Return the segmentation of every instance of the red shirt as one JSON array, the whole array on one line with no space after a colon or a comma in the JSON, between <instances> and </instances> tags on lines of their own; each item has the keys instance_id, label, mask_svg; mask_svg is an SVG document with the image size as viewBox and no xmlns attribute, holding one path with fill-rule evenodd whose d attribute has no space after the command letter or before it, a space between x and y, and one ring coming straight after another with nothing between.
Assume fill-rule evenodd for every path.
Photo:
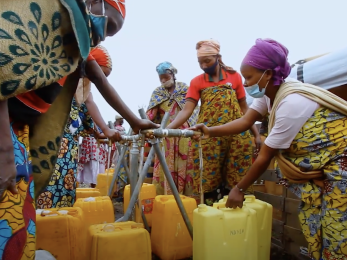
<instances>
[{"instance_id":1,"label":"red shirt","mask_svg":"<svg viewBox=\"0 0 347 260\"><path fill-rule=\"evenodd\" d=\"M232 73L228 72L221 68L220 73L220 78L219 82L214 82L212 78L212 77L205 73L202 74L198 76L191 80L190 86L188 89L187 96L186 94L186 99L190 98L196 100L194 101L199 101L200 99L200 95L202 90L206 88L211 87L218 85L223 85L229 83L231 83L231 87L236 91L236 95L238 100L244 99L246 95L245 91L240 74L236 72Z\"/></svg>"}]
</instances>

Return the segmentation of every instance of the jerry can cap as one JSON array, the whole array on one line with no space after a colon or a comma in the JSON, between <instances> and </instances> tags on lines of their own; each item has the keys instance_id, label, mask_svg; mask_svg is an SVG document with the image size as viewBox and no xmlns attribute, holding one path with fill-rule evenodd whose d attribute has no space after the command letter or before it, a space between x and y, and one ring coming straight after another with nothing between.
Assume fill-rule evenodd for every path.
<instances>
[{"instance_id":1,"label":"jerry can cap","mask_svg":"<svg viewBox=\"0 0 347 260\"><path fill-rule=\"evenodd\" d=\"M198 212L207 212L208 210L207 205L205 204L199 204L198 207Z\"/></svg>"},{"instance_id":2,"label":"jerry can cap","mask_svg":"<svg viewBox=\"0 0 347 260\"><path fill-rule=\"evenodd\" d=\"M95 201L95 197L88 197L90 198L85 198L84 201L87 202Z\"/></svg>"}]
</instances>

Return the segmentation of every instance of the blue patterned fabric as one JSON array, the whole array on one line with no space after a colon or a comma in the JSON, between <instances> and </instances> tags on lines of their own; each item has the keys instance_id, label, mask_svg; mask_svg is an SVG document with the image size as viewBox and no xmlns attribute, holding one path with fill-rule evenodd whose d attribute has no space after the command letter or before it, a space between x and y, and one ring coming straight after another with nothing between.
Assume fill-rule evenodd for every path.
<instances>
[{"instance_id":1,"label":"blue patterned fabric","mask_svg":"<svg viewBox=\"0 0 347 260\"><path fill-rule=\"evenodd\" d=\"M185 98L188 90L189 86L182 82L176 82L176 86L174 91L171 95L164 87L157 87L153 92L147 110L148 111L166 101L170 99L171 99L177 102L181 109L182 110L185 104L186 100ZM196 124L199 112L199 108L198 105L188 120L188 122L190 126L194 126Z\"/></svg>"},{"instance_id":2,"label":"blue patterned fabric","mask_svg":"<svg viewBox=\"0 0 347 260\"><path fill-rule=\"evenodd\" d=\"M163 62L159 64L156 68L157 73L160 75L168 73L168 69L169 70L174 74L177 74L177 69L169 62Z\"/></svg>"},{"instance_id":3,"label":"blue patterned fabric","mask_svg":"<svg viewBox=\"0 0 347 260\"><path fill-rule=\"evenodd\" d=\"M37 208L49 208L70 207L75 203L76 183L76 179L78 159L78 146L79 136L87 136L92 131L94 124L85 104L78 106L74 98L71 107L70 118L65 128L60 150L54 171L52 175L49 183L44 192L38 197L37 204Z\"/></svg>"}]
</instances>

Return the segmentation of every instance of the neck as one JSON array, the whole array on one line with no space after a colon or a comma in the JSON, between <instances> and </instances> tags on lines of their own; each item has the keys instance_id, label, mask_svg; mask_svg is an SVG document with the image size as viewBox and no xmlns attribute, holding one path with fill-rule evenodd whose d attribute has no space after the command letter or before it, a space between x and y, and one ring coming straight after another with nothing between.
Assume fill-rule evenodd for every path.
<instances>
[{"instance_id":1,"label":"neck","mask_svg":"<svg viewBox=\"0 0 347 260\"><path fill-rule=\"evenodd\" d=\"M175 89L176 81L174 81L174 83L172 87L168 88L165 89L170 93L172 93Z\"/></svg>"},{"instance_id":2,"label":"neck","mask_svg":"<svg viewBox=\"0 0 347 260\"><path fill-rule=\"evenodd\" d=\"M214 82L219 82L220 71L220 67L219 63L216 67L216 69L213 75L210 75L212 78Z\"/></svg>"},{"instance_id":3,"label":"neck","mask_svg":"<svg viewBox=\"0 0 347 260\"><path fill-rule=\"evenodd\" d=\"M275 86L273 85L273 81L271 80L268 85L266 89L266 96L268 96L271 102L271 106L273 103L279 88L279 86Z\"/></svg>"}]
</instances>

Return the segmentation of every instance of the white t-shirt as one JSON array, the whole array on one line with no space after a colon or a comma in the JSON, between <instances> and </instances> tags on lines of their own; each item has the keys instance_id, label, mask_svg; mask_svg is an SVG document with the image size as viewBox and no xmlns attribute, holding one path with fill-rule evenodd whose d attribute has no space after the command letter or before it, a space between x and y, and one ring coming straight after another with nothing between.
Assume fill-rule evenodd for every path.
<instances>
[{"instance_id":1,"label":"white t-shirt","mask_svg":"<svg viewBox=\"0 0 347 260\"><path fill-rule=\"evenodd\" d=\"M289 95L282 100L279 105L275 114L275 122L274 126L265 141L266 145L274 149L285 149L289 148L292 142L300 130L307 121L314 113L319 107L319 104L299 94L294 93ZM264 116L268 111L270 114L271 110L270 99L266 96L254 99L254 100L250 108L258 112Z\"/></svg>"}]
</instances>

